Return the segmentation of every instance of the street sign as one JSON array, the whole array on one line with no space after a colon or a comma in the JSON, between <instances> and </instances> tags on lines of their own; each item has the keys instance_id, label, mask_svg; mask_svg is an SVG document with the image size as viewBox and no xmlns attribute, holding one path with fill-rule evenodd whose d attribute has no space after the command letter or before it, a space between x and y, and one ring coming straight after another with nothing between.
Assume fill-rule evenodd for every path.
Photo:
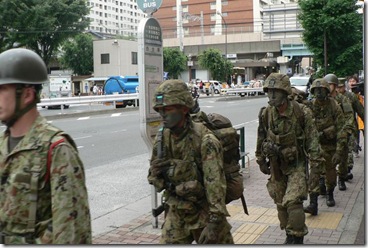
<instances>
[{"instance_id":1,"label":"street sign","mask_svg":"<svg viewBox=\"0 0 368 248\"><path fill-rule=\"evenodd\" d=\"M138 7L145 13L149 14L150 15L158 10L162 3L162 0L137 0Z\"/></svg>"}]
</instances>

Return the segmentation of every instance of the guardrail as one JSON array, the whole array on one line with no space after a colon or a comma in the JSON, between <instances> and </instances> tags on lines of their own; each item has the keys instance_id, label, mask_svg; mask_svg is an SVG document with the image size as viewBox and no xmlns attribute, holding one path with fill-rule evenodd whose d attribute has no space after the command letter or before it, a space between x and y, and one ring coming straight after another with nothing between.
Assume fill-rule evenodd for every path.
<instances>
[{"instance_id":1,"label":"guardrail","mask_svg":"<svg viewBox=\"0 0 368 248\"><path fill-rule=\"evenodd\" d=\"M232 94L244 96L245 94L249 95L249 93L263 93L263 87L258 87L256 88L235 88L227 89L225 93L227 95L232 95Z\"/></svg>"},{"instance_id":2,"label":"guardrail","mask_svg":"<svg viewBox=\"0 0 368 248\"><path fill-rule=\"evenodd\" d=\"M42 107L57 105L61 105L61 108L63 112L64 105L77 104L89 103L98 102L113 102L115 106L115 101L131 100L135 100L136 102L139 98L138 93L131 93L129 94L120 94L104 95L82 96L71 97L49 98L45 98L41 99L41 102L37 104L37 106ZM137 101L136 104L137 106Z\"/></svg>"}]
</instances>

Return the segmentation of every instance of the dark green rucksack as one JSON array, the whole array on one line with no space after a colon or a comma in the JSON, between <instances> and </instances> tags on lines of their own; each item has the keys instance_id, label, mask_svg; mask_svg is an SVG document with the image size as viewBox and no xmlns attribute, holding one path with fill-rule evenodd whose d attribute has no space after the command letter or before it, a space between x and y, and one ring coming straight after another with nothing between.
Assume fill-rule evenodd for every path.
<instances>
[{"instance_id":1,"label":"dark green rucksack","mask_svg":"<svg viewBox=\"0 0 368 248\"><path fill-rule=\"evenodd\" d=\"M223 150L223 158L224 170L226 178L226 184L227 186L225 203L227 204L231 202L231 201L239 199L243 194L244 189L243 182L243 177L240 171L240 167L239 163L240 157L239 144L239 140L240 136L237 131L233 126L230 120L224 116L216 113L211 113L207 115L204 112L200 111L198 113L192 114L192 118L194 122L199 122L203 124L214 133L214 134L221 143Z\"/></svg>"}]
</instances>

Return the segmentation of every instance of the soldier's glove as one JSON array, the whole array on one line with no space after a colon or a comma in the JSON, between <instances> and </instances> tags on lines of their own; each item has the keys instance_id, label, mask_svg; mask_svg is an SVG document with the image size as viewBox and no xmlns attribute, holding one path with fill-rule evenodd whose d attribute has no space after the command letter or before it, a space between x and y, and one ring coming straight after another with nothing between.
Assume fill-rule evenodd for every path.
<instances>
[{"instance_id":1,"label":"soldier's glove","mask_svg":"<svg viewBox=\"0 0 368 248\"><path fill-rule=\"evenodd\" d=\"M219 233L221 229L221 226L220 226L224 217L223 216L212 215L210 218L209 222L205 228L203 230L199 238L198 244L216 244L218 241Z\"/></svg>"},{"instance_id":2,"label":"soldier's glove","mask_svg":"<svg viewBox=\"0 0 368 248\"><path fill-rule=\"evenodd\" d=\"M150 162L150 167L151 175L156 177L162 174L170 165L170 160L158 159L156 159Z\"/></svg>"},{"instance_id":3,"label":"soldier's glove","mask_svg":"<svg viewBox=\"0 0 368 248\"><path fill-rule=\"evenodd\" d=\"M265 161L267 160L256 160L256 161L259 165L261 172L267 175L270 175L270 163L268 162Z\"/></svg>"},{"instance_id":4,"label":"soldier's glove","mask_svg":"<svg viewBox=\"0 0 368 248\"><path fill-rule=\"evenodd\" d=\"M332 163L333 165L337 165L337 164L341 163L341 156L337 153L335 153L332 158Z\"/></svg>"}]
</instances>

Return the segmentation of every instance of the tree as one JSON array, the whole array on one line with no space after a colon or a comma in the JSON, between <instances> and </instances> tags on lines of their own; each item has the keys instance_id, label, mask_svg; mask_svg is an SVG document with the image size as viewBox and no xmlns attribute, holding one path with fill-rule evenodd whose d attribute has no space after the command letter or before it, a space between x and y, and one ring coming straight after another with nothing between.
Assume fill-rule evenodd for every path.
<instances>
[{"instance_id":1,"label":"tree","mask_svg":"<svg viewBox=\"0 0 368 248\"><path fill-rule=\"evenodd\" d=\"M82 75L87 75L93 73L93 40L91 35L87 34L79 34L73 39L68 40L64 42L63 47L64 54L61 57L60 61L64 68L71 69L75 74Z\"/></svg>"},{"instance_id":2,"label":"tree","mask_svg":"<svg viewBox=\"0 0 368 248\"><path fill-rule=\"evenodd\" d=\"M231 62L224 58L223 58L220 50L216 49L209 48L201 53L198 57L198 61L200 66L205 69L209 70L211 75L212 79L222 81L227 81L228 76L231 75L232 69L233 66Z\"/></svg>"},{"instance_id":3,"label":"tree","mask_svg":"<svg viewBox=\"0 0 368 248\"><path fill-rule=\"evenodd\" d=\"M182 52L177 48L169 48L165 47L163 50L163 61L164 71L168 72L169 77L173 79L178 79L178 78L181 74L181 72L185 71L187 68L186 61L187 63L187 58L183 52Z\"/></svg>"},{"instance_id":4,"label":"tree","mask_svg":"<svg viewBox=\"0 0 368 248\"><path fill-rule=\"evenodd\" d=\"M310 50L314 55L314 59L317 65L321 67L318 75L321 76L332 72L338 76L343 76L352 75L362 69L362 51L363 47L362 38L362 17L356 11L358 7L355 4L357 0L300 0L298 3L301 9L298 18L304 30L303 35L303 40ZM327 71L324 70L325 58L327 63ZM326 43L326 59L324 46Z\"/></svg>"},{"instance_id":5,"label":"tree","mask_svg":"<svg viewBox=\"0 0 368 248\"><path fill-rule=\"evenodd\" d=\"M26 47L34 51L41 56L47 66L53 54L59 47L63 41L80 33L88 26L89 22L86 15L90 12L84 0L16 0L0 0L0 28L1 36L0 41L1 49L8 49L12 47Z\"/></svg>"}]
</instances>

